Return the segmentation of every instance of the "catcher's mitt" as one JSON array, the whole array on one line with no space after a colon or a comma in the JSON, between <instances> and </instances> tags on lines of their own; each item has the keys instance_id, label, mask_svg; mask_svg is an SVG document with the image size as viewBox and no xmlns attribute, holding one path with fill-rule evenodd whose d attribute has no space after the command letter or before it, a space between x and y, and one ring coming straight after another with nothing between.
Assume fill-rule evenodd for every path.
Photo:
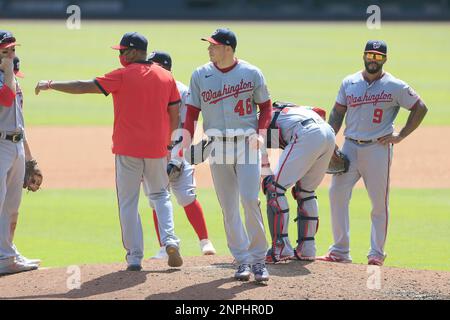
<instances>
[{"instance_id":1,"label":"catcher's mitt","mask_svg":"<svg viewBox=\"0 0 450 320\"><path fill-rule=\"evenodd\" d=\"M347 156L338 149L336 148L331 158L328 169L327 169L326 173L331 174L342 174L347 172L349 168L350 162Z\"/></svg>"},{"instance_id":2,"label":"catcher's mitt","mask_svg":"<svg viewBox=\"0 0 450 320\"><path fill-rule=\"evenodd\" d=\"M169 181L173 181L180 177L182 171L184 167L184 162L178 159L174 158L168 162L167 169L167 173L169 177Z\"/></svg>"},{"instance_id":3,"label":"catcher's mitt","mask_svg":"<svg viewBox=\"0 0 450 320\"><path fill-rule=\"evenodd\" d=\"M33 159L33 160L26 161L25 166L25 173L23 187L29 191L35 192L35 191L39 190L43 180L43 176L41 171L38 166L37 161Z\"/></svg>"}]
</instances>

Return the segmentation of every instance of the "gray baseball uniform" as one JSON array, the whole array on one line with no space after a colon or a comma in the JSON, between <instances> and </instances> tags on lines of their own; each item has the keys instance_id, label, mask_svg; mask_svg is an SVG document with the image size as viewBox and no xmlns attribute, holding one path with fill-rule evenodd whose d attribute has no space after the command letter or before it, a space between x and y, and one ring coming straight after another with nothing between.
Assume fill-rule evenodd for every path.
<instances>
[{"instance_id":1,"label":"gray baseball uniform","mask_svg":"<svg viewBox=\"0 0 450 320\"><path fill-rule=\"evenodd\" d=\"M297 219L309 220L305 223L298 224L303 228L298 232L302 239L298 239L297 255L308 257L314 257L316 253L314 237L318 226L318 204L315 193L316 189L322 181L329 164L335 145L335 137L334 130L315 112L309 107L300 106L296 107L285 107L280 111L274 110L272 123L278 128L282 141L281 147L285 146L274 172L274 192L279 195L270 201L275 201L276 210L282 213L275 216L274 219L282 219L281 235L277 233L277 223L273 223L271 232L273 239L282 238L283 244L277 244L277 248L271 248L278 251L274 253L279 256L293 256L293 250L288 238L289 212L289 207L285 192L297 182L302 189L297 195L297 200L304 199L304 201L300 201L301 205L297 214Z\"/></svg>"},{"instance_id":2,"label":"gray baseball uniform","mask_svg":"<svg viewBox=\"0 0 450 320\"><path fill-rule=\"evenodd\" d=\"M21 89L16 79L16 96L12 106L0 106L0 264L9 265L12 259L20 254L12 242L11 225L15 223L17 219L17 213L20 205L22 194L22 188L25 170L25 155L23 139L13 142L5 138L10 135L24 132L24 120L22 108L22 103L23 99ZM0 70L0 88L4 87L4 73Z\"/></svg>"},{"instance_id":3,"label":"gray baseball uniform","mask_svg":"<svg viewBox=\"0 0 450 320\"><path fill-rule=\"evenodd\" d=\"M330 200L334 243L330 248L330 252L339 257L350 260L349 211L349 203L353 187L362 176L372 204L371 220L372 220L370 256L385 257L384 249L387 233L389 214L389 182L393 148L392 145L385 146L377 142L378 138L390 134L394 131L394 121L401 106L409 110L420 98L409 85L386 72L383 77L369 84L363 77L361 71L344 78L337 97L336 102L347 107L344 135L346 139L342 149L343 153L347 155L350 161L349 171L345 174L333 176L331 187L329 192Z\"/></svg>"},{"instance_id":4,"label":"gray baseball uniform","mask_svg":"<svg viewBox=\"0 0 450 320\"><path fill-rule=\"evenodd\" d=\"M264 262L267 244L258 196L261 169L260 164L260 151L249 148L248 135L257 130L257 108L256 104L265 102L270 99L263 75L259 69L240 59L237 64L228 72L222 72L212 63L208 63L195 70L191 78L188 97L186 103L200 109L203 117L203 128L208 137L215 137L213 149L210 160L210 167L215 188L223 213L225 230L229 249L236 260L238 264L252 264ZM245 228L241 220L239 206L239 198L244 209L246 223Z\"/></svg>"},{"instance_id":5,"label":"gray baseball uniform","mask_svg":"<svg viewBox=\"0 0 450 320\"><path fill-rule=\"evenodd\" d=\"M171 191L175 196L179 205L183 207L187 206L194 201L196 197L195 190L194 168L183 157L183 169L179 177L174 181L170 181L170 187ZM180 121L179 128L182 129L186 116L186 106L185 102L188 94L188 87L181 82L177 81L177 88L180 94L181 99L180 110ZM176 157L178 155L173 155L180 149L174 148L172 153L172 157ZM149 193L144 183L144 191L147 196L149 196ZM171 139L175 141L178 139L180 135L177 135ZM149 198L149 203L152 208L155 206Z\"/></svg>"}]
</instances>

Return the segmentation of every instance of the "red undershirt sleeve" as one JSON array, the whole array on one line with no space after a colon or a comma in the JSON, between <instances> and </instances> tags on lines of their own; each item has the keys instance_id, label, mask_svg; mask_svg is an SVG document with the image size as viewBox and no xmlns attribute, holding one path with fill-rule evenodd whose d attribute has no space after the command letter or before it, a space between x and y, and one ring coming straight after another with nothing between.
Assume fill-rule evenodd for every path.
<instances>
[{"instance_id":1,"label":"red undershirt sleeve","mask_svg":"<svg viewBox=\"0 0 450 320\"><path fill-rule=\"evenodd\" d=\"M16 95L14 93L7 85L3 85L0 89L0 105L1 105L5 107L10 107L13 105L14 101Z\"/></svg>"},{"instance_id":2,"label":"red undershirt sleeve","mask_svg":"<svg viewBox=\"0 0 450 320\"><path fill-rule=\"evenodd\" d=\"M271 100L267 100L267 101L260 104L258 104L258 106L260 110L260 114L258 122L258 131L262 130L267 129L270 124L272 117L272 105Z\"/></svg>"},{"instance_id":3,"label":"red undershirt sleeve","mask_svg":"<svg viewBox=\"0 0 450 320\"><path fill-rule=\"evenodd\" d=\"M187 142L192 140L194 134L195 128L195 123L198 119L201 110L194 106L187 104L187 111L183 129L185 129L184 134L189 131L190 137L184 137L183 135L183 146L185 147L188 145Z\"/></svg>"}]
</instances>

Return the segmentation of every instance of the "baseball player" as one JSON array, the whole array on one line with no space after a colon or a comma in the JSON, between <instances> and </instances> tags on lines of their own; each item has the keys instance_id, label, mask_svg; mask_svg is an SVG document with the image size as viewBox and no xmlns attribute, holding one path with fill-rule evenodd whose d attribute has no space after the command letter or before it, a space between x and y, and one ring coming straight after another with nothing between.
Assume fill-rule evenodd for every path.
<instances>
[{"instance_id":1,"label":"baseball player","mask_svg":"<svg viewBox=\"0 0 450 320\"><path fill-rule=\"evenodd\" d=\"M261 169L260 164L260 149L249 147L262 140L257 131L266 129L270 122L272 109L269 94L263 74L257 67L235 57L237 42L236 36L231 30L222 28L216 30L211 36L201 39L210 43L208 49L210 62L196 69L192 74L187 101L187 113L184 128L188 135L183 137L183 146L187 147L194 132L194 124L201 111L203 118L203 127L206 135L213 140L215 145L211 153L210 166L215 189L223 212L224 225L229 249L239 265L234 277L239 280L249 281L252 271L257 282L268 281L269 276L265 263L265 256L267 245L258 196ZM239 200L242 204L246 221L245 229L240 217ZM257 119L257 104L262 115Z\"/></svg>"},{"instance_id":2,"label":"baseball player","mask_svg":"<svg viewBox=\"0 0 450 320\"><path fill-rule=\"evenodd\" d=\"M37 269L41 260L30 260L21 255L13 243L13 239L18 217L18 210L20 205L25 172L25 162L32 159L31 151L26 139L23 112L23 94L15 75L22 76L18 69L18 58L14 64L16 40L12 33L4 30L0 30L0 274L9 274Z\"/></svg>"},{"instance_id":3,"label":"baseball player","mask_svg":"<svg viewBox=\"0 0 450 320\"><path fill-rule=\"evenodd\" d=\"M179 121L179 107L180 97L171 73L157 65L146 61L148 39L136 32L128 32L122 38L119 45L111 47L119 52L119 60L123 67L93 80L83 81L41 81L37 84L36 93L51 89L72 94L93 93L108 95L112 92L114 105L114 123L112 151L115 155L116 171L116 184L123 244L126 251L127 271L140 271L144 253L142 227L138 209L139 192L142 178L149 196L155 207L158 217L160 235L168 256L168 264L172 267L182 266L183 261L179 252L179 239L174 235L173 214L168 187L169 182L166 170L168 147L172 131L177 128Z\"/></svg>"},{"instance_id":4,"label":"baseball player","mask_svg":"<svg viewBox=\"0 0 450 320\"><path fill-rule=\"evenodd\" d=\"M295 257L300 260L314 260L316 255L315 238L319 223L317 198L315 191L323 179L335 147L335 135L333 130L325 121L326 112L322 108L299 106L288 103L274 103L274 110L267 140L268 148L280 148L284 149L279 159L275 172L271 175L268 155L263 147L262 168L268 170L268 174L263 180L262 186L267 198L267 212L272 240L272 247L267 251L266 262L273 263ZM296 221L298 229L297 247L294 251L288 237L289 213L289 205L285 194L287 190L295 185L292 193L298 204Z\"/></svg>"},{"instance_id":5,"label":"baseball player","mask_svg":"<svg viewBox=\"0 0 450 320\"><path fill-rule=\"evenodd\" d=\"M354 185L362 176L372 204L371 218L372 222L370 250L368 256L368 264L382 266L386 256L384 249L387 235L389 214L389 184L393 145L400 142L417 128L423 119L427 111L426 106L417 94L409 85L382 69L387 60L387 44L383 41L370 41L366 44L363 57L365 69L344 78L329 118L329 123L337 133L340 129L345 116L346 127L344 131L345 140L342 151L350 159L350 166L347 173L333 176L329 192L334 243L320 260L348 263L352 261L350 254L349 223L349 203ZM406 124L398 133L394 131L394 121L401 106L411 112Z\"/></svg>"},{"instance_id":6,"label":"baseball player","mask_svg":"<svg viewBox=\"0 0 450 320\"><path fill-rule=\"evenodd\" d=\"M196 197L195 189L194 168L184 159L181 161L177 160L176 153L169 162L168 169L171 190L175 196L179 205L183 207L188 219L195 231L199 239L201 251L203 255L214 255L216 251L212 243L208 238L208 233L202 208ZM148 60L158 64L170 72L172 68L172 61L171 57L168 53L160 51L154 51L149 55ZM177 87L181 97L180 114L180 122L178 128L182 129L186 116L186 109L185 100L189 89L183 83L176 81ZM167 256L164 246L162 245L158 228L157 212L153 209L153 217L156 233L161 247L159 251L153 258L159 259L166 258ZM181 135L172 138L173 141L177 141L177 145L179 144ZM179 150L172 146L172 154ZM149 204L153 207L152 203Z\"/></svg>"}]
</instances>

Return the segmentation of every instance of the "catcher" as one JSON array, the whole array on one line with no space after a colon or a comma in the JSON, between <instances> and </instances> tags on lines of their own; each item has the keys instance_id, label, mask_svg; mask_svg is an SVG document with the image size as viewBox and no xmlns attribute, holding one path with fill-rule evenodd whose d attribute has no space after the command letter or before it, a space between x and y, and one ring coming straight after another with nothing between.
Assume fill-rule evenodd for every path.
<instances>
[{"instance_id":1,"label":"catcher","mask_svg":"<svg viewBox=\"0 0 450 320\"><path fill-rule=\"evenodd\" d=\"M271 263L289 259L314 260L316 253L314 237L318 229L319 222L317 197L315 192L329 167L331 159L335 149L335 138L334 131L325 121L326 112L322 108L299 106L292 103L277 102L273 103L273 113L272 120L267 133L267 144L262 149L262 175L265 176L262 182L263 191L267 198L267 211L268 223L272 239L272 244L266 255L266 262ZM291 246L288 236L289 208L286 193L291 186L293 196L297 203L297 211L296 218L298 234L297 239L297 245L295 249ZM275 170L272 174L266 147L283 149Z\"/></svg>"},{"instance_id":2,"label":"catcher","mask_svg":"<svg viewBox=\"0 0 450 320\"><path fill-rule=\"evenodd\" d=\"M23 97L21 89L16 77L23 76L19 71L19 60L15 59L15 50L16 40L10 31L0 30L0 274L8 274L33 270L38 268L39 260L30 260L21 255L13 243L13 238L18 216L18 211L22 195L22 187L24 186L25 162L32 159L31 153L24 130L23 105ZM41 178L30 178L30 182L35 181L27 185L33 190L37 190L42 179L42 173L39 172Z\"/></svg>"}]
</instances>

